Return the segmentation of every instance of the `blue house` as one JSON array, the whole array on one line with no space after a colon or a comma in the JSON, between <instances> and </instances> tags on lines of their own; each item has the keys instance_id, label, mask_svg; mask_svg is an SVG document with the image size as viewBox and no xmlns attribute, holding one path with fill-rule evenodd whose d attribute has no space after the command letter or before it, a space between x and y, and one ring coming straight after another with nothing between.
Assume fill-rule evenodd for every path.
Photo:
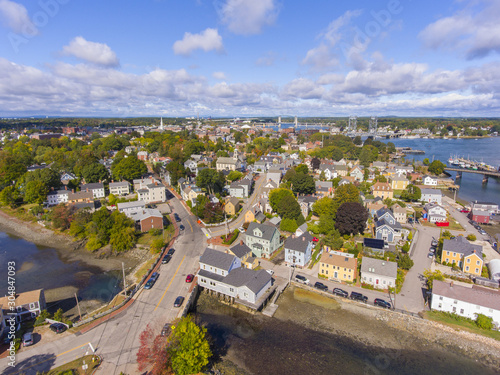
<instances>
[{"instance_id":1,"label":"blue house","mask_svg":"<svg viewBox=\"0 0 500 375\"><path fill-rule=\"evenodd\" d=\"M382 208L376 212L375 217L375 238L380 239L393 244L400 240L405 240L409 234L409 230L403 228L399 222L395 218L392 212L385 208Z\"/></svg>"}]
</instances>

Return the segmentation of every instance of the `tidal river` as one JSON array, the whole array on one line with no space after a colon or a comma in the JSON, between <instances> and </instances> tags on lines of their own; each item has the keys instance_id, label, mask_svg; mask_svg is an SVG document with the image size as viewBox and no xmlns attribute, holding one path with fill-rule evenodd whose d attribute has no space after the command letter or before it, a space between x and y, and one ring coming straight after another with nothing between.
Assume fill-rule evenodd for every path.
<instances>
[{"instance_id":1,"label":"tidal river","mask_svg":"<svg viewBox=\"0 0 500 375\"><path fill-rule=\"evenodd\" d=\"M91 309L99 302L107 302L120 291L121 271L113 271L104 273L99 267L89 265L81 261L65 258L63 251L48 247L40 246L4 232L0 232L0 290L4 295L7 290L7 262L15 262L16 266L15 284L17 293L43 288L46 294L49 310L55 310L60 307L66 310L73 308L76 302L73 294L78 293L79 300L83 301L83 305ZM88 301L95 301L89 305Z\"/></svg>"},{"instance_id":2,"label":"tidal river","mask_svg":"<svg viewBox=\"0 0 500 375\"><path fill-rule=\"evenodd\" d=\"M450 156L457 156L481 162L482 161L498 169L500 165L500 137L490 137L488 138L462 139L406 139L380 140L386 143L390 141L394 143L396 147L408 147L425 151L425 155L408 155L407 160L415 159L416 160L422 160L427 157L431 161L436 158L446 164ZM487 184L482 185L482 174L463 173L462 179L457 181L460 186L458 197L468 201L476 200L481 201L491 201L500 204L500 180L490 178Z\"/></svg>"}]
</instances>

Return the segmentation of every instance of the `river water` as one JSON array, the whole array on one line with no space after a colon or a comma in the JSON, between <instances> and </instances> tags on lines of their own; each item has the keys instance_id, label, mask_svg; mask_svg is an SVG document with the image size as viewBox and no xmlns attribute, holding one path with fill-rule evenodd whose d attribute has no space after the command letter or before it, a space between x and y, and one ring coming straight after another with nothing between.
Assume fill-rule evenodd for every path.
<instances>
[{"instance_id":1,"label":"river water","mask_svg":"<svg viewBox=\"0 0 500 375\"><path fill-rule=\"evenodd\" d=\"M77 292L79 299L86 301L95 300L102 302L108 302L120 291L121 273L113 271L105 273L98 267L92 266L80 261L68 261L64 259L63 253L51 248L37 245L15 236L0 231L0 289L2 296L7 290L7 262L15 262L16 270L15 283L17 292L23 292L43 288L47 291L65 287L67 291L62 293L67 300L58 300L48 304L53 310L61 307L65 310L74 306L75 300L73 295L68 296L67 287L72 287Z\"/></svg>"},{"instance_id":2,"label":"river water","mask_svg":"<svg viewBox=\"0 0 500 375\"><path fill-rule=\"evenodd\" d=\"M425 151L425 155L408 155L406 160L422 160L428 157L430 161L437 159L447 164L450 157L455 155L477 161L482 161L496 168L500 167L500 137L491 137L487 138L463 139L425 139L421 138L413 139L391 139L390 141L394 143L396 147L408 147ZM500 205L500 180L490 178L487 184L482 184L483 175L470 173L463 173L462 179L456 181L460 188L457 196L465 200L470 201L474 200L495 202ZM381 140L385 143L389 140Z\"/></svg>"}]
</instances>

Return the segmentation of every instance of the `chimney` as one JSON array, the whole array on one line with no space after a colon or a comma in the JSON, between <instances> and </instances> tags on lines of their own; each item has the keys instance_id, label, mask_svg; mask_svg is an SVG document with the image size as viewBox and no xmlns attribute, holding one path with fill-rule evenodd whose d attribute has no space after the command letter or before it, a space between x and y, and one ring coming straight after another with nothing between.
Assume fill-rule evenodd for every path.
<instances>
[{"instance_id":1,"label":"chimney","mask_svg":"<svg viewBox=\"0 0 500 375\"><path fill-rule=\"evenodd\" d=\"M453 285L453 281L450 282L450 286L452 289Z\"/></svg>"},{"instance_id":2,"label":"chimney","mask_svg":"<svg viewBox=\"0 0 500 375\"><path fill-rule=\"evenodd\" d=\"M243 245L243 240L240 240L240 245Z\"/></svg>"},{"instance_id":3,"label":"chimney","mask_svg":"<svg viewBox=\"0 0 500 375\"><path fill-rule=\"evenodd\" d=\"M305 241L305 236L302 236L302 241Z\"/></svg>"},{"instance_id":4,"label":"chimney","mask_svg":"<svg viewBox=\"0 0 500 375\"><path fill-rule=\"evenodd\" d=\"M99 184L100 183L103 181L99 180Z\"/></svg>"},{"instance_id":5,"label":"chimney","mask_svg":"<svg viewBox=\"0 0 500 375\"><path fill-rule=\"evenodd\" d=\"M72 193L75 193L74 189L72 189Z\"/></svg>"},{"instance_id":6,"label":"chimney","mask_svg":"<svg viewBox=\"0 0 500 375\"><path fill-rule=\"evenodd\" d=\"M389 257L387 257L387 261L389 261Z\"/></svg>"},{"instance_id":7,"label":"chimney","mask_svg":"<svg viewBox=\"0 0 500 375\"><path fill-rule=\"evenodd\" d=\"M295 234L292 234L292 238L295 238Z\"/></svg>"},{"instance_id":8,"label":"chimney","mask_svg":"<svg viewBox=\"0 0 500 375\"><path fill-rule=\"evenodd\" d=\"M65 190L67 190L67 186L65 186Z\"/></svg>"}]
</instances>

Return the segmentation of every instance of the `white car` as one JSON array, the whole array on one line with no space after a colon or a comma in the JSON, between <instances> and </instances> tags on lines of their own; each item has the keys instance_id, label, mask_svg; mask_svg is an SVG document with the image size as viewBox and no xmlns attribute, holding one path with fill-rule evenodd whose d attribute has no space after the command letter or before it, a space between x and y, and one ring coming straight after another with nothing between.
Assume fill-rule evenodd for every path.
<instances>
[{"instance_id":1,"label":"white car","mask_svg":"<svg viewBox=\"0 0 500 375\"><path fill-rule=\"evenodd\" d=\"M308 285L309 284L309 280L304 276L300 275L296 274L298 275L295 275L295 281L301 283Z\"/></svg>"},{"instance_id":2,"label":"white car","mask_svg":"<svg viewBox=\"0 0 500 375\"><path fill-rule=\"evenodd\" d=\"M238 229L240 233L241 232L244 233L245 231L244 227L242 226L241 225Z\"/></svg>"}]
</instances>

